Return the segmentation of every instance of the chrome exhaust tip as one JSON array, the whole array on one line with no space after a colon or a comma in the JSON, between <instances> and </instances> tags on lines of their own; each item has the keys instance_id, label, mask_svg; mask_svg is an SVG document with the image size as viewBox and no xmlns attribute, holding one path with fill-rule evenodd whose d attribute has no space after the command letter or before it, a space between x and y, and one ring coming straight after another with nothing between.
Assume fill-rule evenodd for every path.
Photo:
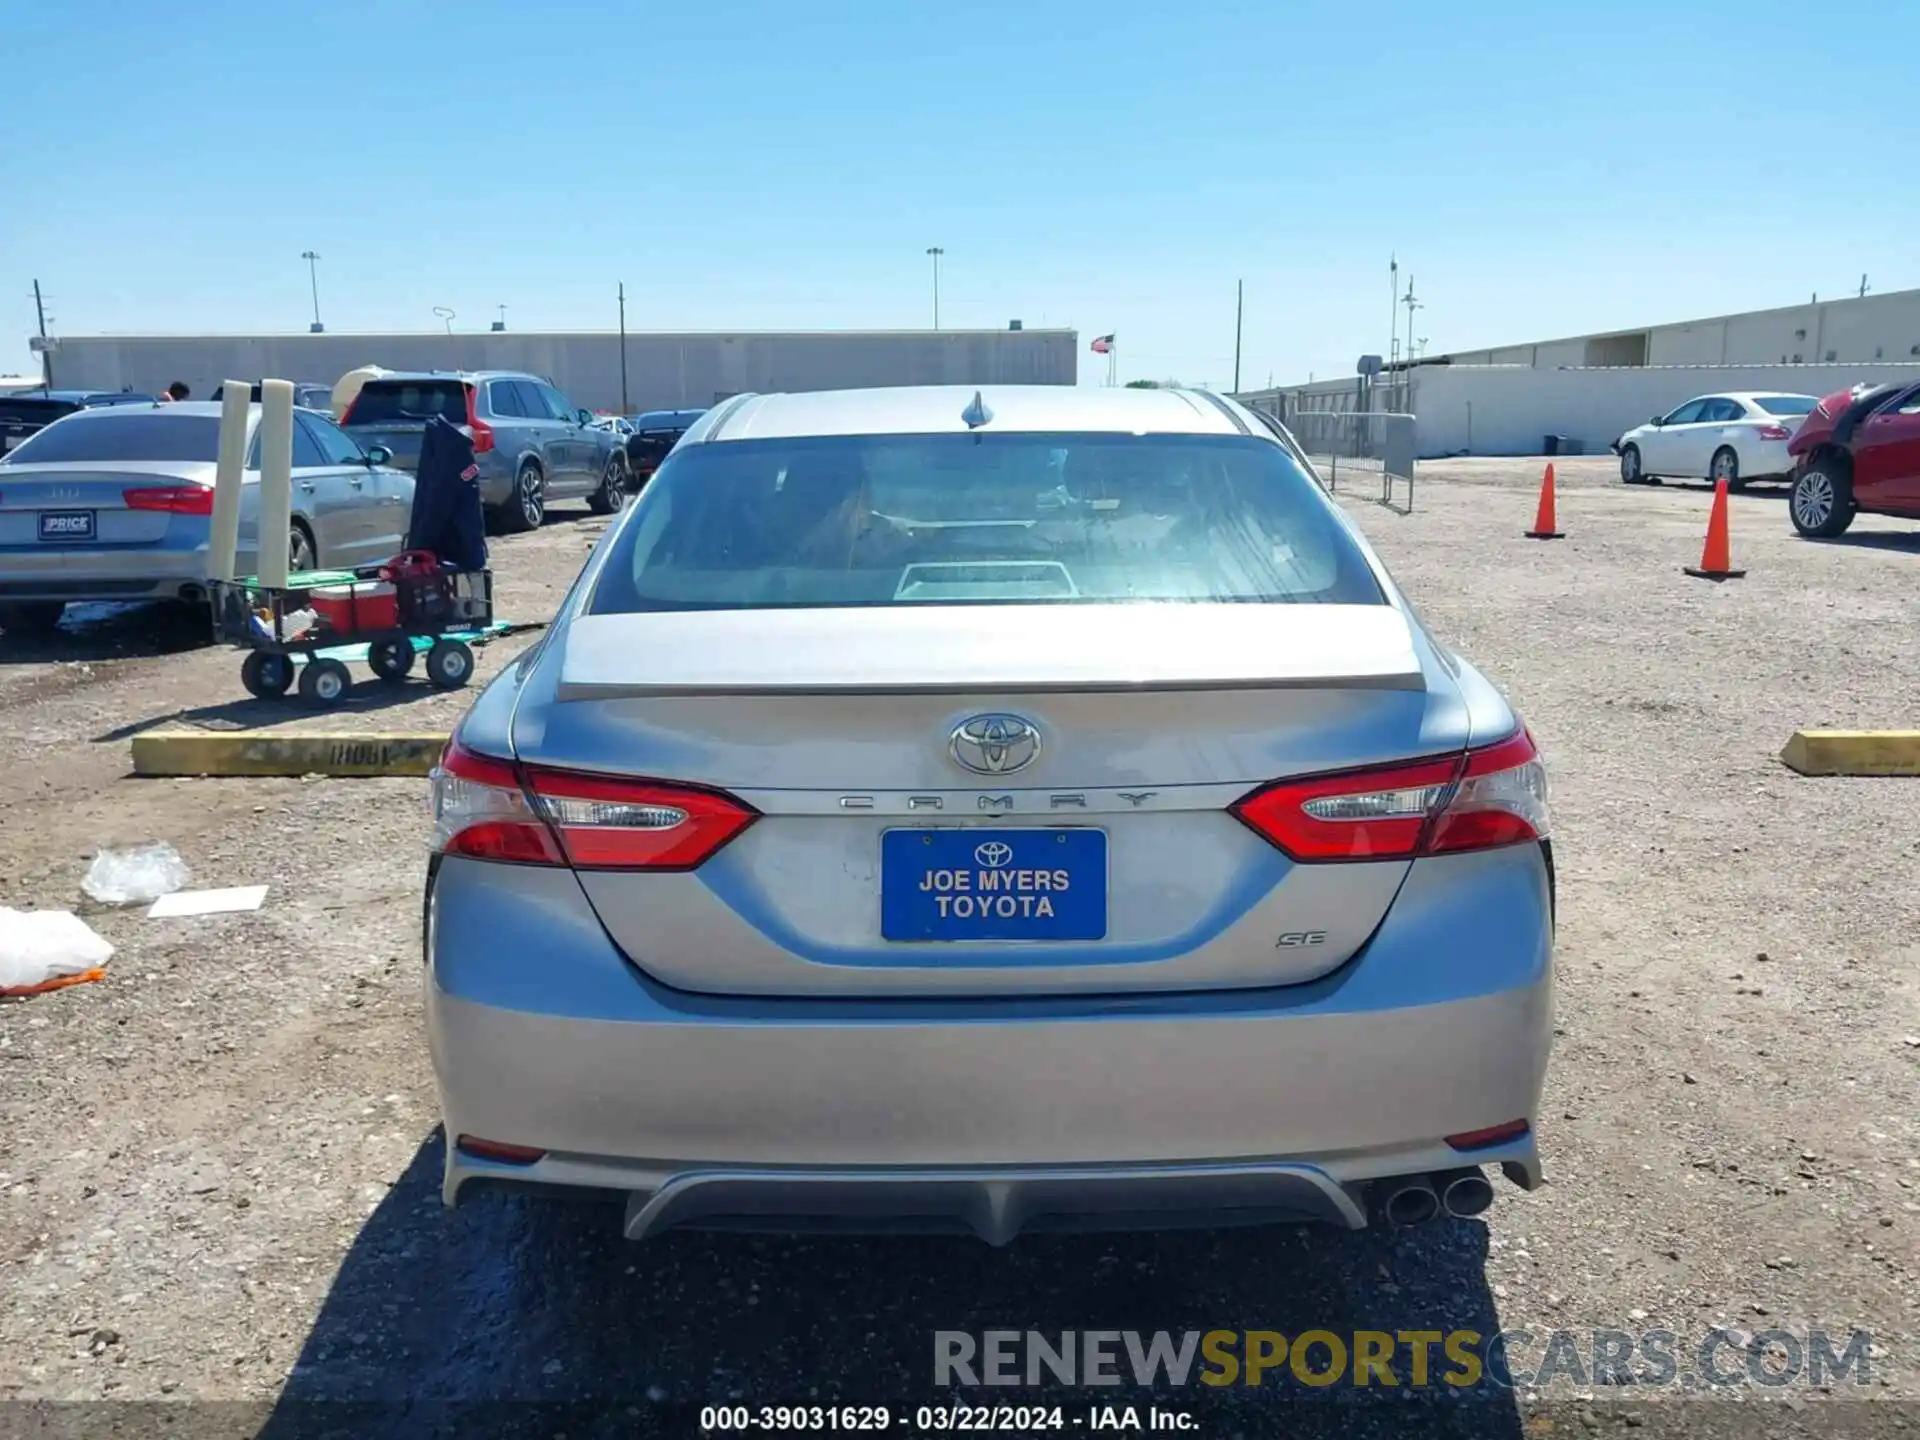
<instances>
[{"instance_id":1,"label":"chrome exhaust tip","mask_svg":"<svg viewBox=\"0 0 1920 1440\"><path fill-rule=\"evenodd\" d=\"M1438 1213L1440 1206L1439 1198L1432 1184L1423 1177L1398 1183L1388 1194L1382 1209L1388 1221L1397 1226L1410 1226L1430 1220Z\"/></svg>"},{"instance_id":2,"label":"chrome exhaust tip","mask_svg":"<svg viewBox=\"0 0 1920 1440\"><path fill-rule=\"evenodd\" d=\"M1485 1212L1494 1201L1493 1186L1476 1166L1435 1175L1434 1183L1447 1214L1455 1218L1472 1218Z\"/></svg>"}]
</instances>

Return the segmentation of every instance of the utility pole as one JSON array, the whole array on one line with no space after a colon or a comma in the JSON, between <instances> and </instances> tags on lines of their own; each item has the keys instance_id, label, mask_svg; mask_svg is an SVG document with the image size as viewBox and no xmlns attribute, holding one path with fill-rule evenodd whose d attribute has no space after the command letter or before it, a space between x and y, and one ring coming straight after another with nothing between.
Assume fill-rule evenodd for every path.
<instances>
[{"instance_id":1,"label":"utility pole","mask_svg":"<svg viewBox=\"0 0 1920 1440\"><path fill-rule=\"evenodd\" d=\"M314 318L310 328L310 333L317 334L324 333L324 327L321 321L317 292L317 261L322 257L313 250L302 251L302 258L309 263Z\"/></svg>"},{"instance_id":2,"label":"utility pole","mask_svg":"<svg viewBox=\"0 0 1920 1440\"><path fill-rule=\"evenodd\" d=\"M1243 317L1244 280L1238 280L1236 284L1236 328L1233 389L1232 393L1237 395L1240 391Z\"/></svg>"},{"instance_id":3,"label":"utility pole","mask_svg":"<svg viewBox=\"0 0 1920 1440\"><path fill-rule=\"evenodd\" d=\"M944 249L938 246L928 247L926 252L932 259L933 293L933 327L936 331L940 329L939 306L939 290L940 260L944 253Z\"/></svg>"},{"instance_id":4,"label":"utility pole","mask_svg":"<svg viewBox=\"0 0 1920 1440\"><path fill-rule=\"evenodd\" d=\"M1392 365L1397 358L1398 336L1398 316L1399 296L1397 280L1398 269L1396 253L1390 259L1390 342L1387 353L1387 360L1390 374Z\"/></svg>"},{"instance_id":5,"label":"utility pole","mask_svg":"<svg viewBox=\"0 0 1920 1440\"><path fill-rule=\"evenodd\" d=\"M41 354L44 384L49 391L53 388L53 378L50 349L44 344L47 338L47 320L42 293L39 281L35 278L34 291L39 335L43 342Z\"/></svg>"},{"instance_id":6,"label":"utility pole","mask_svg":"<svg viewBox=\"0 0 1920 1440\"><path fill-rule=\"evenodd\" d=\"M1411 369L1416 309L1424 308L1424 303L1417 300L1415 296L1413 276L1409 272L1409 281L1404 301L1407 311L1407 342L1405 354L1407 362L1404 374L1405 387L1401 404L1402 410L1410 410L1412 401L1411 390Z\"/></svg>"},{"instance_id":7,"label":"utility pole","mask_svg":"<svg viewBox=\"0 0 1920 1440\"><path fill-rule=\"evenodd\" d=\"M1859 290L1859 297L1864 298L1868 293L1869 289L1868 276L1864 273L1862 274Z\"/></svg>"},{"instance_id":8,"label":"utility pole","mask_svg":"<svg viewBox=\"0 0 1920 1440\"><path fill-rule=\"evenodd\" d=\"M627 352L625 313L624 282L620 282L618 290L621 391L621 416L629 414Z\"/></svg>"}]
</instances>

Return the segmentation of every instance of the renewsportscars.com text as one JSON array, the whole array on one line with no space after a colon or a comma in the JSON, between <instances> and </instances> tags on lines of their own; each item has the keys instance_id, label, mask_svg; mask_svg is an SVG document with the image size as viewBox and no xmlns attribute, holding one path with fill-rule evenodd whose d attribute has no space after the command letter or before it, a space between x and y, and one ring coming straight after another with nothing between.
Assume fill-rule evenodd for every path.
<instances>
[{"instance_id":1,"label":"renewsportscars.com text","mask_svg":"<svg viewBox=\"0 0 1920 1440\"><path fill-rule=\"evenodd\" d=\"M1553 1383L1698 1388L1813 1386L1870 1383L1871 1334L1774 1329L1748 1337L1717 1329L1689 1339L1669 1330L1511 1330L1486 1334L1471 1330L1307 1330L1290 1336L1274 1330L1204 1331L935 1331L934 1384L944 1387L1011 1386L1327 1386L1543 1388Z\"/></svg>"}]
</instances>

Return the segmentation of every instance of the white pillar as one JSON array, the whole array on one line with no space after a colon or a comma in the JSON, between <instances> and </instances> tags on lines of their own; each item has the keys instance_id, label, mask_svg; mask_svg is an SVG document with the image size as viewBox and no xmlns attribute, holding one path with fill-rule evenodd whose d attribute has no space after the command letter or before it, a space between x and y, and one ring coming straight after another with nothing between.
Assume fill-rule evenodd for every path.
<instances>
[{"instance_id":1,"label":"white pillar","mask_svg":"<svg viewBox=\"0 0 1920 1440\"><path fill-rule=\"evenodd\" d=\"M241 503L250 399L250 382L228 379L223 383L221 423L207 568L208 578L229 581L235 579L235 559Z\"/></svg>"},{"instance_id":2,"label":"white pillar","mask_svg":"<svg viewBox=\"0 0 1920 1440\"><path fill-rule=\"evenodd\" d=\"M284 587L287 583L291 521L291 455L293 428L293 385L286 380L265 380L262 385L262 406L260 460L261 473L257 533L257 572L263 586Z\"/></svg>"}]
</instances>

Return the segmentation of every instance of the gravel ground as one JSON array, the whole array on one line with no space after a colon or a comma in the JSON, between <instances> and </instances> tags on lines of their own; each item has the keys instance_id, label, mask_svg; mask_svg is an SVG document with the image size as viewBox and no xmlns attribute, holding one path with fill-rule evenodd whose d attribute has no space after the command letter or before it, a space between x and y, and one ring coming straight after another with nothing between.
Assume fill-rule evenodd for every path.
<instances>
[{"instance_id":1,"label":"gravel ground","mask_svg":"<svg viewBox=\"0 0 1920 1440\"><path fill-rule=\"evenodd\" d=\"M1462 461L1424 466L1411 516L1348 502L1430 624L1510 690L1553 766L1560 884L1560 1044L1541 1121L1550 1185L1530 1197L1507 1188L1485 1222L1439 1222L1397 1235L1280 1229L978 1243L677 1235L633 1247L605 1206L492 1199L449 1214L436 1198L440 1142L418 1004L423 781L130 781L125 739L144 725L307 723L243 697L234 657L148 611L86 613L53 642L0 641L0 904L76 908L119 947L107 981L0 1007L0 1433L426 1433L437 1426L576 1436L691 1429L689 1402L929 1401L934 1329L1203 1329L1672 1330L1685 1360L1716 1326L1763 1350L1768 1329L1874 1332L1869 1381L1695 1394L1563 1377L1541 1390L1165 1392L1207 1435L1426 1431L1531 1436L1633 1427L1651 1434L1878 1434L1919 1427L1920 979L1912 780L1801 780L1775 759L1796 726L1914 726L1915 530L1867 519L1841 544L1796 541L1776 495L1734 498L1735 583L1691 581L1708 503L1703 487L1620 488L1606 460L1559 465L1562 542L1526 542L1539 462ZM204 885L271 884L258 914L163 922L85 902L78 882L97 846L170 840ZM548 616L600 526L567 516L498 549L504 615ZM399 696L368 687L337 723L373 728L448 724L464 702L411 685ZM528 642L516 635L480 652L483 680ZM1088 1409L1085 1391L1063 1396L1068 1427ZM1152 1397L1129 1388L1097 1399L1144 1406Z\"/></svg>"}]
</instances>

